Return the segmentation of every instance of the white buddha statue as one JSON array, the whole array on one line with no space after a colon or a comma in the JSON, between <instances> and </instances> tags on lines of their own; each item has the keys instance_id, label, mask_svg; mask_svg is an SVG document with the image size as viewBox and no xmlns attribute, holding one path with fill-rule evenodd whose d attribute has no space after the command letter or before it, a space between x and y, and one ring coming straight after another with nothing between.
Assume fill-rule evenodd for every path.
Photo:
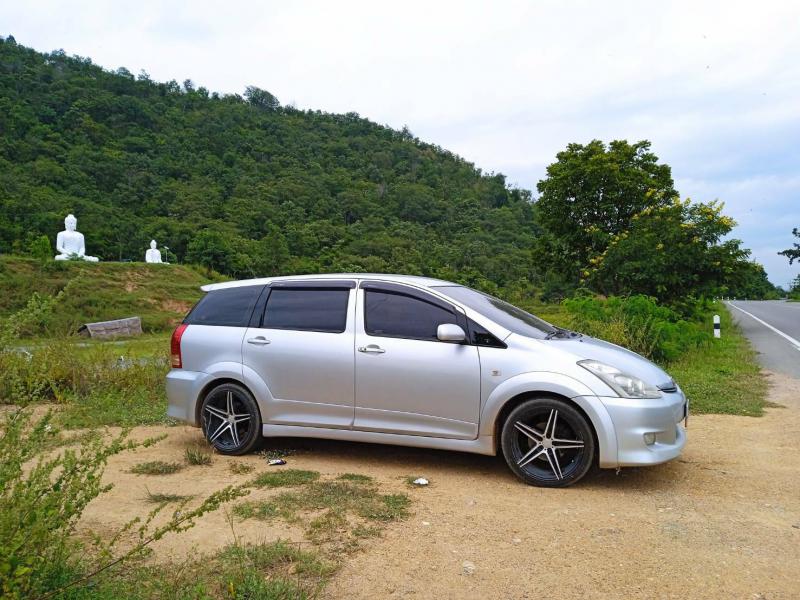
<instances>
[{"instance_id":1,"label":"white buddha statue","mask_svg":"<svg viewBox=\"0 0 800 600\"><path fill-rule=\"evenodd\" d=\"M150 249L146 251L145 258L146 263L155 263L166 264L168 263L163 263L160 252L157 248L157 244L155 240L151 240L150 245Z\"/></svg>"},{"instance_id":2,"label":"white buddha statue","mask_svg":"<svg viewBox=\"0 0 800 600\"><path fill-rule=\"evenodd\" d=\"M96 262L100 259L85 254L85 248L84 235L76 231L77 219L70 213L65 219L65 231L59 232L57 236L56 244L56 248L59 254L55 256L55 260L82 260L92 262Z\"/></svg>"}]
</instances>

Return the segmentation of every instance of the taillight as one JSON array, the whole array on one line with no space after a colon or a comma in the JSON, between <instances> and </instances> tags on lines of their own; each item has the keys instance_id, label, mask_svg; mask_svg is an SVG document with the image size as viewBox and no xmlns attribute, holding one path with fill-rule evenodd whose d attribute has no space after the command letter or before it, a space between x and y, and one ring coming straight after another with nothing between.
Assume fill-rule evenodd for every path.
<instances>
[{"instance_id":1,"label":"taillight","mask_svg":"<svg viewBox=\"0 0 800 600\"><path fill-rule=\"evenodd\" d=\"M174 331L171 338L171 367L177 369L182 368L181 341L182 336L188 325L182 322Z\"/></svg>"}]
</instances>

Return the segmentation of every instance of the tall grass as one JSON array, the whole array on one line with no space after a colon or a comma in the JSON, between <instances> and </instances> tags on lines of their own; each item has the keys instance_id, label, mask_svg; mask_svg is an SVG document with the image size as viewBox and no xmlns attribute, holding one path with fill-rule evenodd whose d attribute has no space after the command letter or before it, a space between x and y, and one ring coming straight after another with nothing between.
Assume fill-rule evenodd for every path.
<instances>
[{"instance_id":1,"label":"tall grass","mask_svg":"<svg viewBox=\"0 0 800 600\"><path fill-rule=\"evenodd\" d=\"M628 297L612 297L580 296L565 300L563 304L569 316L571 328L592 336L601 338L629 349L655 361L668 362L675 360L688 351L708 343L711 338L709 329L703 322L705 311L701 303L691 309L691 316L687 317L670 308L657 304L654 299L646 296L637 295Z\"/></svg>"},{"instance_id":2,"label":"tall grass","mask_svg":"<svg viewBox=\"0 0 800 600\"><path fill-rule=\"evenodd\" d=\"M34 345L20 346L17 340L23 332L39 331L63 300L63 292L55 296L42 296L36 293L30 297L26 306L0 321L0 404L26 405L35 402L56 402L66 407L58 416L65 423L79 427L110 424L133 425L157 422L165 419L166 403L163 381L169 368L166 345L154 355L133 358L120 353L121 346L108 344L87 344L75 338L59 337L42 337Z\"/></svg>"}]
</instances>

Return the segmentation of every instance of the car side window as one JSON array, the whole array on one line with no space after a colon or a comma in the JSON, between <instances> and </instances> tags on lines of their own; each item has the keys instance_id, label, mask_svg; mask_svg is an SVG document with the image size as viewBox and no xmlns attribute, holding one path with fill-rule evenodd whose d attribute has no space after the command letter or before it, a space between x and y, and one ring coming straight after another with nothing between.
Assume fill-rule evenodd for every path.
<instances>
[{"instance_id":1,"label":"car side window","mask_svg":"<svg viewBox=\"0 0 800 600\"><path fill-rule=\"evenodd\" d=\"M247 327L255 304L264 286L240 286L242 287L225 288L208 292L191 311L183 321L187 324L215 326Z\"/></svg>"},{"instance_id":2,"label":"car side window","mask_svg":"<svg viewBox=\"0 0 800 600\"><path fill-rule=\"evenodd\" d=\"M269 329L281 329L335 333L343 333L346 327L348 302L350 293L348 289L306 288L293 287L272 289L267 300L265 311L261 327Z\"/></svg>"},{"instance_id":3,"label":"car side window","mask_svg":"<svg viewBox=\"0 0 800 600\"><path fill-rule=\"evenodd\" d=\"M365 289L365 330L368 335L386 337L395 337L434 341L438 341L437 329L440 324L461 324L456 314L437 304L397 292L372 289Z\"/></svg>"}]
</instances>

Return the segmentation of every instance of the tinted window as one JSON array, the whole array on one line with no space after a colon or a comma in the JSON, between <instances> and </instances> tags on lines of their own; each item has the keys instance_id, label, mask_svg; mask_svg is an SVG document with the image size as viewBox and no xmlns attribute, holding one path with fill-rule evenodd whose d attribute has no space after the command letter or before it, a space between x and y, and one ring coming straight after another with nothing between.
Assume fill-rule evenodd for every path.
<instances>
[{"instance_id":1,"label":"tinted window","mask_svg":"<svg viewBox=\"0 0 800 600\"><path fill-rule=\"evenodd\" d=\"M247 327L254 306L263 286L245 286L217 290L209 292L195 307L184 321L189 324L224 326Z\"/></svg>"},{"instance_id":2,"label":"tinted window","mask_svg":"<svg viewBox=\"0 0 800 600\"><path fill-rule=\"evenodd\" d=\"M309 289L287 288L285 289L272 289L268 299L262 327L272 329L285 329L340 333L345 331L349 290L343 289L327 289L315 288Z\"/></svg>"},{"instance_id":3,"label":"tinted window","mask_svg":"<svg viewBox=\"0 0 800 600\"><path fill-rule=\"evenodd\" d=\"M437 331L438 325L447 323L460 324L455 314L438 305L423 300L400 294L374 290L365 290L365 330L367 334L377 336L398 337L427 340L437 340Z\"/></svg>"},{"instance_id":4,"label":"tinted window","mask_svg":"<svg viewBox=\"0 0 800 600\"><path fill-rule=\"evenodd\" d=\"M434 289L456 300L466 306L489 318L496 323L515 333L529 337L540 339L544 338L547 334L558 331L555 327L543 320L502 300L463 286L436 286Z\"/></svg>"}]
</instances>

